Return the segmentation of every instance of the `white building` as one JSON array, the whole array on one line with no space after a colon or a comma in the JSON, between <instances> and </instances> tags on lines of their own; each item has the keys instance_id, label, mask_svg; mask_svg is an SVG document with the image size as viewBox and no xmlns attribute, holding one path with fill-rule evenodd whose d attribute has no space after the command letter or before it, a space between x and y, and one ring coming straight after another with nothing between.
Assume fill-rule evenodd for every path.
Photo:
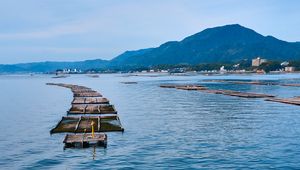
<instances>
[{"instance_id":1,"label":"white building","mask_svg":"<svg viewBox=\"0 0 300 170\"><path fill-rule=\"evenodd\" d=\"M294 72L295 71L295 67L285 67L285 72Z\"/></svg>"},{"instance_id":2,"label":"white building","mask_svg":"<svg viewBox=\"0 0 300 170\"><path fill-rule=\"evenodd\" d=\"M259 57L255 59L252 59L252 65L253 67L257 67L264 63L268 62L267 61L266 59L262 59Z\"/></svg>"},{"instance_id":3,"label":"white building","mask_svg":"<svg viewBox=\"0 0 300 170\"><path fill-rule=\"evenodd\" d=\"M222 66L219 71L221 72L219 73L226 73L227 71L224 66Z\"/></svg>"}]
</instances>

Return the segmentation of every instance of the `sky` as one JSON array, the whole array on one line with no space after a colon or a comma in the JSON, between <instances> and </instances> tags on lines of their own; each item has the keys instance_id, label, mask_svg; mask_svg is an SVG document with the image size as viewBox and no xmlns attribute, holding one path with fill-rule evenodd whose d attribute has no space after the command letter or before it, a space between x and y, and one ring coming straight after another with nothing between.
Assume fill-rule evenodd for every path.
<instances>
[{"instance_id":1,"label":"sky","mask_svg":"<svg viewBox=\"0 0 300 170\"><path fill-rule=\"evenodd\" d=\"M264 35L271 35L283 40L292 42L300 41L300 0L253 0L249 1L237 0L20 0L0 0L0 64L6 64L30 62L45 61L76 61L92 59L110 59L122 53L127 50L134 50L152 47L156 47L163 43L168 41L179 40L208 28L230 24L239 24L252 29Z\"/></svg>"}]
</instances>

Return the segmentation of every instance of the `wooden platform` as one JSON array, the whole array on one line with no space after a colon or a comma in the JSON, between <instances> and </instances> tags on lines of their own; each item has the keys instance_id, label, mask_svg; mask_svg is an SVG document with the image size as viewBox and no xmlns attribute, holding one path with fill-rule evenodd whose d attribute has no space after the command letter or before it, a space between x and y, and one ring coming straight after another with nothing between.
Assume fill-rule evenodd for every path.
<instances>
[{"instance_id":1,"label":"wooden platform","mask_svg":"<svg viewBox=\"0 0 300 170\"><path fill-rule=\"evenodd\" d=\"M266 101L278 102L288 104L296 105L300 106L300 97L295 97L293 98L276 98L266 99Z\"/></svg>"},{"instance_id":2,"label":"wooden platform","mask_svg":"<svg viewBox=\"0 0 300 170\"><path fill-rule=\"evenodd\" d=\"M107 98L99 97L74 97L73 102L72 100L72 104L109 104L109 100Z\"/></svg>"},{"instance_id":3,"label":"wooden platform","mask_svg":"<svg viewBox=\"0 0 300 170\"><path fill-rule=\"evenodd\" d=\"M102 95L100 93L96 92L79 92L77 93L73 93L74 97L102 97Z\"/></svg>"},{"instance_id":4,"label":"wooden platform","mask_svg":"<svg viewBox=\"0 0 300 170\"><path fill-rule=\"evenodd\" d=\"M300 87L300 84L282 84L282 86L287 86L296 87Z\"/></svg>"},{"instance_id":5,"label":"wooden platform","mask_svg":"<svg viewBox=\"0 0 300 170\"><path fill-rule=\"evenodd\" d=\"M207 88L202 86L194 85L190 86L192 85L188 85L186 86L180 86L176 87L176 89L185 90L206 90Z\"/></svg>"},{"instance_id":6,"label":"wooden platform","mask_svg":"<svg viewBox=\"0 0 300 170\"><path fill-rule=\"evenodd\" d=\"M99 132L123 132L124 130L122 126L116 110L113 105L109 105L109 100L105 98L98 92L87 87L83 86L69 84L59 83L47 83L47 85L54 85L62 87L69 88L72 92L74 98L72 102L72 106L67 113L70 114L76 114L81 115L85 114L85 116L75 117L67 116L62 118L54 128L50 132L50 134L57 133L76 133L74 134L67 134L64 140L65 148L75 147L82 148L92 146L101 146L106 147L107 143L107 135ZM93 138L91 134L87 134L87 133L97 132ZM105 113L105 116L101 115ZM94 116L96 114L99 116Z\"/></svg>"},{"instance_id":7,"label":"wooden platform","mask_svg":"<svg viewBox=\"0 0 300 170\"><path fill-rule=\"evenodd\" d=\"M138 83L133 81L129 81L127 82L121 82L119 83L126 84L138 84Z\"/></svg>"},{"instance_id":8,"label":"wooden platform","mask_svg":"<svg viewBox=\"0 0 300 170\"><path fill-rule=\"evenodd\" d=\"M80 88L78 89L72 89L72 92L75 93L85 93L92 92L90 93L95 92L97 91L90 89L86 88L88 89L84 88L85 89Z\"/></svg>"},{"instance_id":9,"label":"wooden platform","mask_svg":"<svg viewBox=\"0 0 300 170\"><path fill-rule=\"evenodd\" d=\"M219 82L223 83L238 84L242 84L257 85L268 85L287 86L296 87L300 87L300 84L287 84L275 82L265 81L246 81L230 80L203 80L206 82Z\"/></svg>"},{"instance_id":10,"label":"wooden platform","mask_svg":"<svg viewBox=\"0 0 300 170\"><path fill-rule=\"evenodd\" d=\"M273 95L257 93L242 92L229 90L203 90L203 92L218 94L222 94L224 95L240 97L247 98L272 98L276 96Z\"/></svg>"},{"instance_id":11,"label":"wooden platform","mask_svg":"<svg viewBox=\"0 0 300 170\"><path fill-rule=\"evenodd\" d=\"M163 84L159 86L162 88L174 88L184 90L206 90L207 88L201 85L189 84L182 84L184 85L180 84Z\"/></svg>"},{"instance_id":12,"label":"wooden platform","mask_svg":"<svg viewBox=\"0 0 300 170\"><path fill-rule=\"evenodd\" d=\"M228 90L211 90L204 86L200 85L186 85L168 84L162 84L164 85L160 85L160 87L165 88L174 88L184 90L195 90L208 93L221 94L231 96L241 97L246 98L271 98L275 97L275 96L267 94L254 93L244 92Z\"/></svg>"},{"instance_id":13,"label":"wooden platform","mask_svg":"<svg viewBox=\"0 0 300 170\"><path fill-rule=\"evenodd\" d=\"M117 114L117 111L116 111L114 106L109 104L73 104L71 108L69 109L68 114Z\"/></svg>"},{"instance_id":14,"label":"wooden platform","mask_svg":"<svg viewBox=\"0 0 300 170\"><path fill-rule=\"evenodd\" d=\"M105 134L100 133L99 135L98 133L93 135L95 136L93 137L92 138L92 134L68 134L66 135L64 140L63 143L65 143L65 148L86 148L92 146L96 146L107 147L107 135Z\"/></svg>"},{"instance_id":15,"label":"wooden platform","mask_svg":"<svg viewBox=\"0 0 300 170\"><path fill-rule=\"evenodd\" d=\"M123 132L124 130L122 126L118 116L116 115L114 116L88 116L74 117L66 116L68 117L63 117L59 123L50 132L51 134L56 133L68 133L66 132L75 133L82 133L87 132L85 133L90 133L92 132L92 128L91 123L94 122L94 127L95 132L111 132L116 131Z\"/></svg>"},{"instance_id":16,"label":"wooden platform","mask_svg":"<svg viewBox=\"0 0 300 170\"><path fill-rule=\"evenodd\" d=\"M247 81L231 80L203 80L206 82L220 82L224 83L237 84L243 84L258 85L279 85L279 83L274 82L270 82L254 81Z\"/></svg>"}]
</instances>

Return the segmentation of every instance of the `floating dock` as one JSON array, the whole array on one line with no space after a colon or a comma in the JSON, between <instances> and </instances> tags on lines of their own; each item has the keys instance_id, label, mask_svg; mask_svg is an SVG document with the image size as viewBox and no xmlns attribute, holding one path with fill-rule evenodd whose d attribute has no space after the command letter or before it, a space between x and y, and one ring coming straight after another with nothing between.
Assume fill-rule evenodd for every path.
<instances>
[{"instance_id":1,"label":"floating dock","mask_svg":"<svg viewBox=\"0 0 300 170\"><path fill-rule=\"evenodd\" d=\"M180 86L176 87L176 89L185 90L205 90L208 88L201 86L197 86L199 85L195 86L197 85L189 86L190 85L186 86Z\"/></svg>"},{"instance_id":2,"label":"floating dock","mask_svg":"<svg viewBox=\"0 0 300 170\"><path fill-rule=\"evenodd\" d=\"M209 89L203 86L199 85L186 85L168 84L163 84L159 86L162 88L172 88L186 90L196 90L202 92L216 94L220 94L230 96L245 98L265 98L266 101L278 102L287 104L298 105L299 107L300 103L300 96L295 97L291 98L276 98L276 96L274 95L258 93L247 92L243 92L230 90L223 90L219 89L215 90L213 89ZM293 86L300 87L300 84L279 84L277 85L289 86ZM225 80L208 80L211 81L222 82ZM248 84L257 84L256 82L252 82ZM241 83L242 82L237 82L237 84ZM225 81L228 82L233 82L231 81ZM274 85L276 84L272 84L270 85ZM268 85L266 84L265 84L263 85Z\"/></svg>"},{"instance_id":3,"label":"floating dock","mask_svg":"<svg viewBox=\"0 0 300 170\"><path fill-rule=\"evenodd\" d=\"M86 148L92 146L96 146L107 147L107 136L108 135L100 133L102 134L93 134L95 135L89 134L68 134L66 135L64 140L63 143L65 143L65 148Z\"/></svg>"},{"instance_id":4,"label":"floating dock","mask_svg":"<svg viewBox=\"0 0 300 170\"><path fill-rule=\"evenodd\" d=\"M272 98L276 96L267 94L254 93L244 92L228 90L211 90L204 86L200 85L181 85L167 84L163 84L165 85L160 85L161 88L172 88L184 90L195 90L208 93L220 94L225 95L238 97L249 98Z\"/></svg>"},{"instance_id":5,"label":"floating dock","mask_svg":"<svg viewBox=\"0 0 300 170\"><path fill-rule=\"evenodd\" d=\"M258 85L266 85L283 86L300 87L300 84L287 84L274 82L266 81L246 81L230 80L203 80L206 82L218 82L222 83L237 84L241 84Z\"/></svg>"},{"instance_id":6,"label":"floating dock","mask_svg":"<svg viewBox=\"0 0 300 170\"><path fill-rule=\"evenodd\" d=\"M109 100L107 98L101 97L74 97L74 100L73 98L72 104L109 104Z\"/></svg>"},{"instance_id":7,"label":"floating dock","mask_svg":"<svg viewBox=\"0 0 300 170\"><path fill-rule=\"evenodd\" d=\"M184 90L206 90L207 88L201 85L188 84L184 85L170 84L163 84L159 86L162 88L174 88Z\"/></svg>"},{"instance_id":8,"label":"floating dock","mask_svg":"<svg viewBox=\"0 0 300 170\"><path fill-rule=\"evenodd\" d=\"M88 92L77 92L73 93L74 95L74 97L102 97L102 95L100 93L92 91Z\"/></svg>"},{"instance_id":9,"label":"floating dock","mask_svg":"<svg viewBox=\"0 0 300 170\"><path fill-rule=\"evenodd\" d=\"M67 116L62 118L60 122L50 131L51 134L56 133L69 133L67 132L74 133L82 133L86 132L87 133L91 133L92 131L92 127L91 125L93 121L94 132L113 132L111 131L117 132L115 131L123 132L124 130L122 126L118 116L114 115L116 116L89 116L73 117Z\"/></svg>"},{"instance_id":10,"label":"floating dock","mask_svg":"<svg viewBox=\"0 0 300 170\"><path fill-rule=\"evenodd\" d=\"M117 114L117 110L116 112L114 105L106 104L96 104L98 105L92 104L73 104L71 108L69 109L68 114Z\"/></svg>"},{"instance_id":11,"label":"floating dock","mask_svg":"<svg viewBox=\"0 0 300 170\"><path fill-rule=\"evenodd\" d=\"M121 82L119 83L126 84L139 84L136 82L132 81L128 81L126 82Z\"/></svg>"},{"instance_id":12,"label":"floating dock","mask_svg":"<svg viewBox=\"0 0 300 170\"><path fill-rule=\"evenodd\" d=\"M296 105L300 106L300 97L295 97L293 98L278 98L266 99L266 101L278 102L288 104Z\"/></svg>"},{"instance_id":13,"label":"floating dock","mask_svg":"<svg viewBox=\"0 0 300 170\"><path fill-rule=\"evenodd\" d=\"M203 92L218 94L226 95L231 96L247 98L272 98L276 96L273 95L257 93L242 92L238 91L226 90L203 90Z\"/></svg>"},{"instance_id":14,"label":"floating dock","mask_svg":"<svg viewBox=\"0 0 300 170\"><path fill-rule=\"evenodd\" d=\"M300 84L280 84L283 86L287 86L296 87L300 87Z\"/></svg>"},{"instance_id":15,"label":"floating dock","mask_svg":"<svg viewBox=\"0 0 300 170\"><path fill-rule=\"evenodd\" d=\"M108 99L103 97L100 93L87 87L83 86L69 84L57 83L47 83L47 85L54 85L71 89L74 99L73 99L71 108L67 111L68 115L79 115L77 116L64 116L58 123L50 132L50 134L59 133L76 133L74 134L66 134L64 142L66 148L75 147L80 147L80 148L92 146L101 146L106 147L107 143L107 135L99 132L123 132L124 128L122 126L116 110L114 106L115 105L111 105Z\"/></svg>"}]
</instances>

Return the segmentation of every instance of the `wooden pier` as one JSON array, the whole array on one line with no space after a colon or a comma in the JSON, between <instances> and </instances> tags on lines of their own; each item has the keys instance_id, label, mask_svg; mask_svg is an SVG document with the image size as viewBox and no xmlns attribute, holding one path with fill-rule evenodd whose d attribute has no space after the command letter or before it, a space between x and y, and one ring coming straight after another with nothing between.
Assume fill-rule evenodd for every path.
<instances>
[{"instance_id":1,"label":"wooden pier","mask_svg":"<svg viewBox=\"0 0 300 170\"><path fill-rule=\"evenodd\" d=\"M80 148L92 146L101 146L106 147L107 143L107 135L102 132L123 132L124 130L122 126L116 110L114 106L115 105L111 105L108 99L103 97L100 93L87 87L83 86L69 84L57 83L47 83L47 85L53 85L68 88L72 91L74 99L73 99L71 108L67 111L68 115L79 115L77 116L64 116L58 123L50 132L51 134L58 133L76 133L74 134L66 134L64 142L66 148L73 147L80 147Z\"/></svg>"}]
</instances>

